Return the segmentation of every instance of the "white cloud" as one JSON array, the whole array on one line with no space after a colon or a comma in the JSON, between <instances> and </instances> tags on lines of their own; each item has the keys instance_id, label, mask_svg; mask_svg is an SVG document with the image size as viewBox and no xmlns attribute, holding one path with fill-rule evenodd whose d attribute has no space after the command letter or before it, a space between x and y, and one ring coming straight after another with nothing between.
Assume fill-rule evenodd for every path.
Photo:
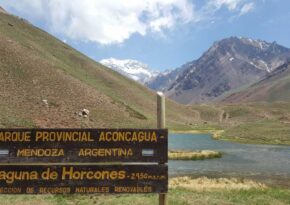
<instances>
[{"instance_id":1,"label":"white cloud","mask_svg":"<svg viewBox=\"0 0 290 205\"><path fill-rule=\"evenodd\" d=\"M235 10L242 1L243 0L215 0L211 1L213 5L215 5L218 9L222 7L223 6L225 6L231 11Z\"/></svg>"},{"instance_id":2,"label":"white cloud","mask_svg":"<svg viewBox=\"0 0 290 205\"><path fill-rule=\"evenodd\" d=\"M216 13L219 9L225 7L231 12L238 10L242 15L253 9L254 5L250 3L246 4L244 0L210 0L197 11L193 0L144 0L140 1L136 0L20 0L0 0L0 4L5 8L16 11L21 15L31 20L44 22L46 28L55 34L59 34L66 39L74 39L80 41L96 42L103 45L114 44L119 44L130 38L134 34L138 34L144 36L151 32L163 35L167 29L173 29L178 25L192 22L213 21Z\"/></svg>"},{"instance_id":3,"label":"white cloud","mask_svg":"<svg viewBox=\"0 0 290 205\"><path fill-rule=\"evenodd\" d=\"M31 19L41 19L45 21L48 28L55 33L61 34L68 38L87 41L97 42L101 44L107 44L120 43L129 38L132 34L136 33L141 35L145 35L150 32L162 32L173 27L177 24L182 24L190 22L193 18L193 4L188 0L144 0L140 1L132 0L23 0L19 1L13 0L6 1L0 0L0 3L7 7L13 8Z\"/></svg>"},{"instance_id":4,"label":"white cloud","mask_svg":"<svg viewBox=\"0 0 290 205\"><path fill-rule=\"evenodd\" d=\"M208 0L206 4L200 9L199 14L203 20L204 22L207 18L208 21L216 21L219 19L225 20L225 16L221 16L218 12L222 9L226 9L228 11L229 15L228 17L228 21L231 21L246 14L254 9L255 6L256 5L252 2L256 0ZM221 15L225 15L224 13Z\"/></svg>"},{"instance_id":5,"label":"white cloud","mask_svg":"<svg viewBox=\"0 0 290 205\"><path fill-rule=\"evenodd\" d=\"M243 6L240 11L240 15L239 13L240 17L242 15L244 15L248 13L254 9L255 4L252 2L250 3L248 3L244 5Z\"/></svg>"}]
</instances>

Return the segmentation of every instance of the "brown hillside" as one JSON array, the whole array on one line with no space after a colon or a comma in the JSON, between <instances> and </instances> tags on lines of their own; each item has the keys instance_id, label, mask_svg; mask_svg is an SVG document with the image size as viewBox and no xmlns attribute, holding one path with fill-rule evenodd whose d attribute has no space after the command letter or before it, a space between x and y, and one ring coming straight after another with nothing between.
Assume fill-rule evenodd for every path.
<instances>
[{"instance_id":1,"label":"brown hillside","mask_svg":"<svg viewBox=\"0 0 290 205\"><path fill-rule=\"evenodd\" d=\"M156 127L156 98L155 93L144 87L95 62L52 36L21 19L4 13L0 13L0 85L1 89L0 96L0 127L137 127ZM179 105L171 101L167 101L167 112L168 126L176 128L184 128L193 121L195 121L195 112L184 106ZM77 115L84 107L90 111L88 118Z\"/></svg>"}]
</instances>

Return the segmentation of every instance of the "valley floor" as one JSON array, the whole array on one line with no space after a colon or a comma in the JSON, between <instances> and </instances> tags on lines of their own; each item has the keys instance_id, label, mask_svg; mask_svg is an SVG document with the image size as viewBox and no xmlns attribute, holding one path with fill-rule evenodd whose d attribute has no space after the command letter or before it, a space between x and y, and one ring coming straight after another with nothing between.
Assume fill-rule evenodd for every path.
<instances>
[{"instance_id":1,"label":"valley floor","mask_svg":"<svg viewBox=\"0 0 290 205\"><path fill-rule=\"evenodd\" d=\"M263 144L290 145L290 102L277 102L271 103L261 102L259 103L229 104L220 104L212 105L208 104L198 105L192 105L191 108L196 114L197 112L195 121L189 122L183 127L170 127L172 132L197 134L204 133L212 133L213 138L244 143L259 144Z\"/></svg>"}]
</instances>

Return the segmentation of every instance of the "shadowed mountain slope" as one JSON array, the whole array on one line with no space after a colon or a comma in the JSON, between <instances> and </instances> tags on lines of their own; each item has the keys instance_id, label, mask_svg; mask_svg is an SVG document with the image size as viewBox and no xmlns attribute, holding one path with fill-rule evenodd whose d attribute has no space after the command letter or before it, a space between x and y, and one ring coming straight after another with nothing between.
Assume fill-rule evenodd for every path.
<instances>
[{"instance_id":1,"label":"shadowed mountain slope","mask_svg":"<svg viewBox=\"0 0 290 205\"><path fill-rule=\"evenodd\" d=\"M232 94L223 99L222 102L238 103L245 102L250 102L265 101L269 102L278 101L290 101L290 62L288 62L275 69L272 73L268 74L265 78L249 87L249 88L243 90Z\"/></svg>"}]
</instances>

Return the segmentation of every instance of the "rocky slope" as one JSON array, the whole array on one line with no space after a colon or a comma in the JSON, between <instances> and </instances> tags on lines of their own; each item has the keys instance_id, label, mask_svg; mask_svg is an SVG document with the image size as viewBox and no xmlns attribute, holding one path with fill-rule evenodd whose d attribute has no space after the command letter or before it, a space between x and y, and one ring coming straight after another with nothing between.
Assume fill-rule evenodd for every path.
<instances>
[{"instance_id":1,"label":"rocky slope","mask_svg":"<svg viewBox=\"0 0 290 205\"><path fill-rule=\"evenodd\" d=\"M241 91L233 93L221 100L223 101L221 102L234 103L252 102L263 101L271 102L276 101L290 101L290 61L278 67L272 72L266 75L263 79L247 88Z\"/></svg>"},{"instance_id":2,"label":"rocky slope","mask_svg":"<svg viewBox=\"0 0 290 205\"><path fill-rule=\"evenodd\" d=\"M217 42L197 60L190 62L182 72L179 72L174 82L165 88L167 96L178 102L186 104L212 102L221 98L222 98L225 93L233 92L237 90L250 85L262 79L278 67L286 62L290 57L290 49L284 47L279 45L275 42L271 43L259 40L255 40L246 38L231 37Z\"/></svg>"}]
</instances>

